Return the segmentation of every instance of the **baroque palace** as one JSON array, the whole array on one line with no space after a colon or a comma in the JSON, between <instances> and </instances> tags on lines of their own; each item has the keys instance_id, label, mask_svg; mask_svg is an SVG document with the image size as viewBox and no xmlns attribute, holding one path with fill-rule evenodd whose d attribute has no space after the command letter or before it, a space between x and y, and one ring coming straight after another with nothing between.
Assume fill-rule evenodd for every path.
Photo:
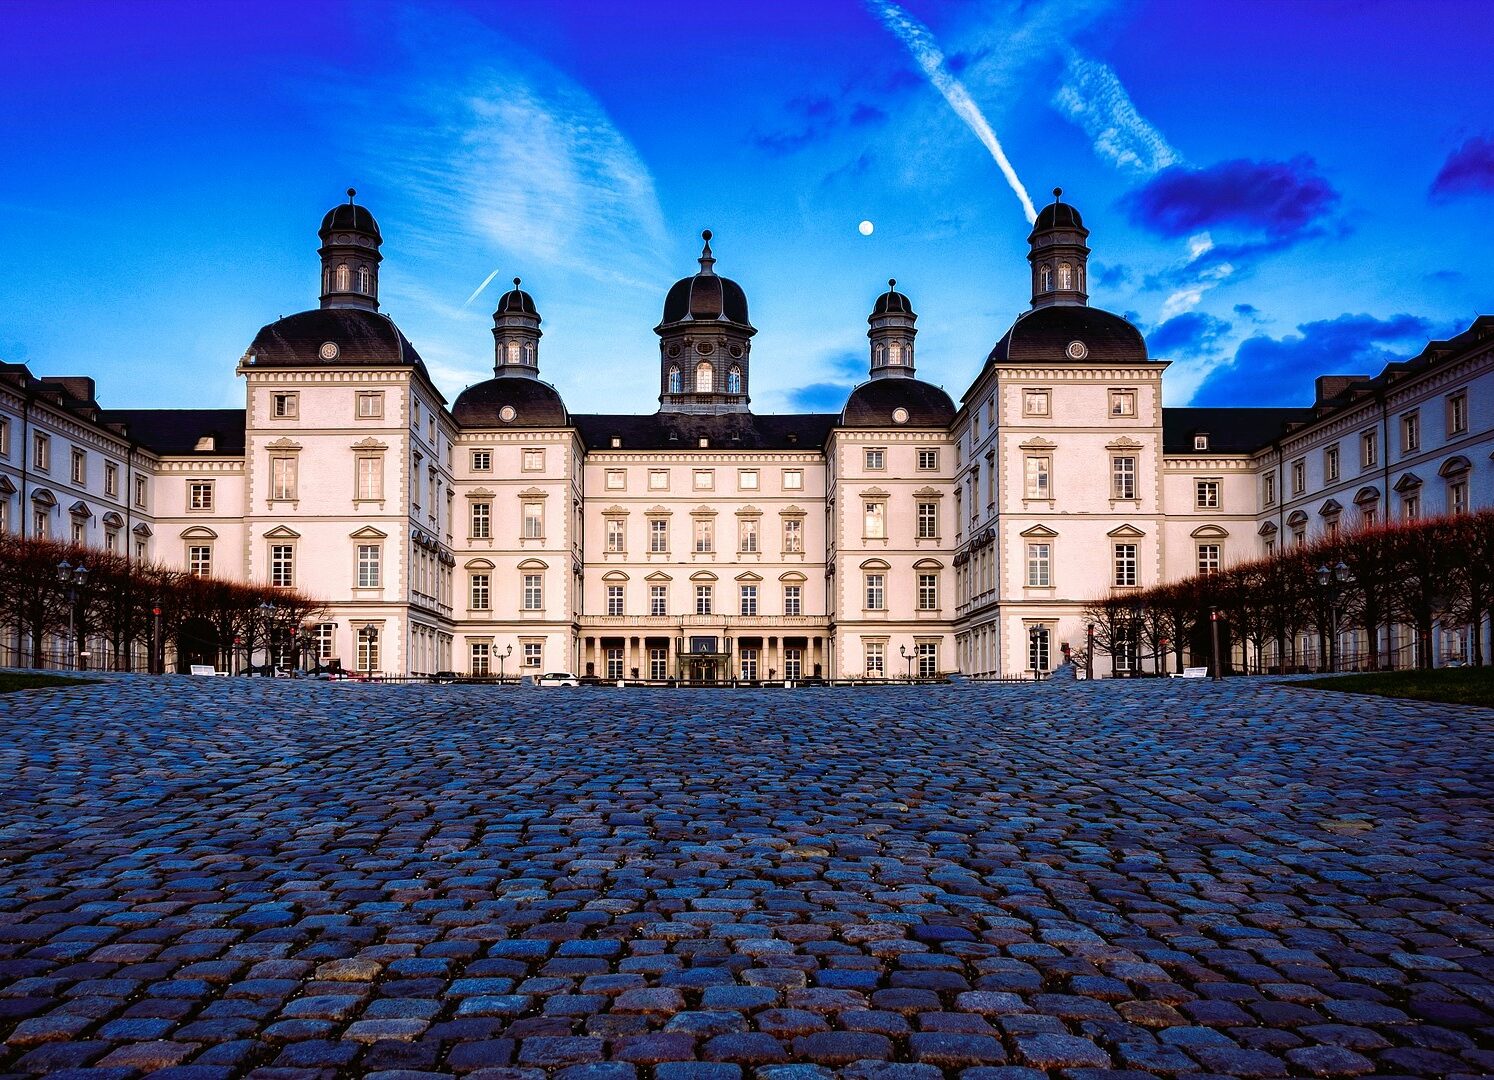
<instances>
[{"instance_id":1,"label":"baroque palace","mask_svg":"<svg viewBox=\"0 0 1494 1080\"><path fill-rule=\"evenodd\" d=\"M203 574L295 587L327 603L314 637L318 658L379 673L574 671L606 678L754 679L1012 673L1053 668L1064 642L1083 645L1085 604L1110 593L1204 572L1336 529L1494 505L1494 316L1379 373L1320 376L1315 401L1298 408L1163 408L1161 360L1129 321L1088 304L1088 233L1076 208L1059 200L1041 210L1028 238L1032 301L990 351L960 402L915 376L917 314L892 281L869 315L869 375L836 414L757 415L749 409L753 329L743 288L717 273L707 231L698 271L667 291L659 324L659 410L649 415L574 414L540 373L541 315L517 278L494 312L494 378L467 388L449 406L411 343L379 308L380 227L352 193L321 222L320 306L263 326L238 363L247 388L245 410L122 410L101 408L90 377L38 377L21 365L0 363L0 529L87 544Z\"/></svg>"}]
</instances>

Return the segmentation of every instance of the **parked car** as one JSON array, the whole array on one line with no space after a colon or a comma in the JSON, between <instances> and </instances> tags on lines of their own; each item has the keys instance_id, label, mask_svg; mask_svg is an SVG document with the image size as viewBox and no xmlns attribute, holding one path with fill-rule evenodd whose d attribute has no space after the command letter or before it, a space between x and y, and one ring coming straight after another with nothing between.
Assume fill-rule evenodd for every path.
<instances>
[{"instance_id":1,"label":"parked car","mask_svg":"<svg viewBox=\"0 0 1494 1080\"><path fill-rule=\"evenodd\" d=\"M580 683L579 679L573 674L565 672L549 672L541 675L536 681L537 685L543 687L578 687Z\"/></svg>"},{"instance_id":2,"label":"parked car","mask_svg":"<svg viewBox=\"0 0 1494 1080\"><path fill-rule=\"evenodd\" d=\"M437 671L431 678L434 683L442 685L448 685L453 684L457 681L458 675L455 671Z\"/></svg>"}]
</instances>

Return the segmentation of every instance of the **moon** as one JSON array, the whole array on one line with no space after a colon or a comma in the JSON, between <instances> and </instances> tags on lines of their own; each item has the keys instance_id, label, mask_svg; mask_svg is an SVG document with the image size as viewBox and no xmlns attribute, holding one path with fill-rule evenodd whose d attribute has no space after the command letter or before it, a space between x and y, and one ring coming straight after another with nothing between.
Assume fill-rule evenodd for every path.
<instances>
[{"instance_id":1,"label":"moon","mask_svg":"<svg viewBox=\"0 0 1494 1080\"><path fill-rule=\"evenodd\" d=\"M857 227L861 235L866 236L872 235L874 228L873 222L869 220L862 220Z\"/></svg>"}]
</instances>

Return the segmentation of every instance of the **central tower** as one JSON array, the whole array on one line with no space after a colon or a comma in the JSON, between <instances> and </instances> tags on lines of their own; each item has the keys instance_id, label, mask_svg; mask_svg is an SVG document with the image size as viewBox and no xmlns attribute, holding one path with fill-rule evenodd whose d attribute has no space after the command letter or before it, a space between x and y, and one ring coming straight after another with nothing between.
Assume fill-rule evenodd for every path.
<instances>
[{"instance_id":1,"label":"central tower","mask_svg":"<svg viewBox=\"0 0 1494 1080\"><path fill-rule=\"evenodd\" d=\"M660 337L661 358L660 411L719 414L749 411L748 387L750 340L757 330L750 324L745 293L736 282L716 274L710 242L712 235L708 229L702 233L704 245L698 274L676 281L666 296L662 319L655 331Z\"/></svg>"}]
</instances>

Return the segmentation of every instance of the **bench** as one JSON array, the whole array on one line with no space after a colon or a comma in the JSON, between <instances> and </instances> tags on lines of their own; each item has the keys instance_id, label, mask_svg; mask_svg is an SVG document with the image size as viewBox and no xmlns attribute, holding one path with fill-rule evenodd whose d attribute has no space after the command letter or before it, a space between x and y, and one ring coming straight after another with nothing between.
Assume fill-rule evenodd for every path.
<instances>
[{"instance_id":1,"label":"bench","mask_svg":"<svg viewBox=\"0 0 1494 1080\"><path fill-rule=\"evenodd\" d=\"M227 677L229 673L217 671L212 665L205 665L195 664L190 666L190 673L192 676Z\"/></svg>"},{"instance_id":2,"label":"bench","mask_svg":"<svg viewBox=\"0 0 1494 1080\"><path fill-rule=\"evenodd\" d=\"M1182 673L1173 673L1168 676L1171 678L1200 679L1208 678L1209 674L1209 669L1206 665L1199 667L1188 667L1184 669Z\"/></svg>"}]
</instances>

